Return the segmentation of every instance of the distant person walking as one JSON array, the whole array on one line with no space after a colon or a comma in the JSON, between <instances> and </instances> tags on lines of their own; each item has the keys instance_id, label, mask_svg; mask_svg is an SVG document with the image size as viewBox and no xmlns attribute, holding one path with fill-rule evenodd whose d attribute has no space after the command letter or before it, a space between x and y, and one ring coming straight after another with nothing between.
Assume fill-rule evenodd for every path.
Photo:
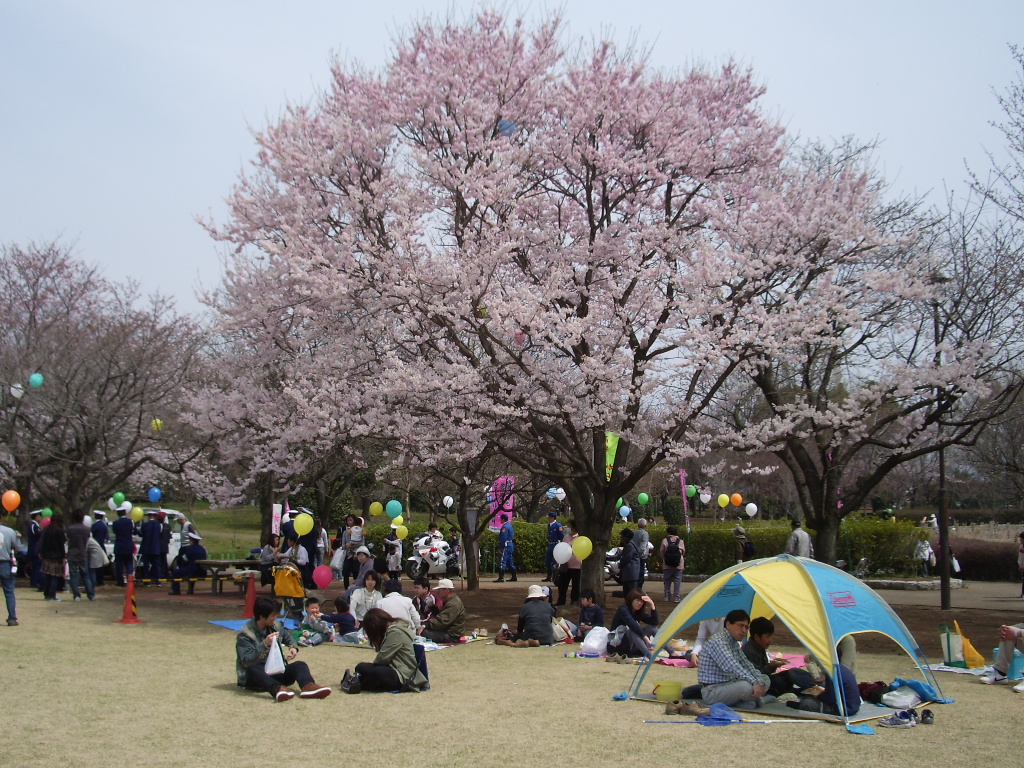
<instances>
[{"instance_id":1,"label":"distant person walking","mask_svg":"<svg viewBox=\"0 0 1024 768\"><path fill-rule=\"evenodd\" d=\"M17 543L17 535L14 529L0 522L0 584L3 590L8 614L7 626L18 626L16 607L14 563Z\"/></svg>"},{"instance_id":2,"label":"distant person walking","mask_svg":"<svg viewBox=\"0 0 1024 768\"><path fill-rule=\"evenodd\" d=\"M813 558L814 554L813 546L810 535L806 531L802 529L800 520L794 519L791 523L792 532L787 542L785 550L785 554L806 558Z\"/></svg>"}]
</instances>

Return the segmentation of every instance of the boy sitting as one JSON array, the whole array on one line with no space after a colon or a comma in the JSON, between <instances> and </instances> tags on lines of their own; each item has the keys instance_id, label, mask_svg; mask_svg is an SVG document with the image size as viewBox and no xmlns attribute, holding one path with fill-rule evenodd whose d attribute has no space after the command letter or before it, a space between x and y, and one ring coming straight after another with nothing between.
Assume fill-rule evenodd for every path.
<instances>
[{"instance_id":1,"label":"boy sitting","mask_svg":"<svg viewBox=\"0 0 1024 768\"><path fill-rule=\"evenodd\" d=\"M581 641L592 628L604 625L604 616L602 607L596 604L596 595L593 589L583 589L581 593L579 617L575 640Z\"/></svg>"},{"instance_id":2,"label":"boy sitting","mask_svg":"<svg viewBox=\"0 0 1024 768\"><path fill-rule=\"evenodd\" d=\"M325 620L321 612L319 600L315 597L308 597L305 602L305 614L295 637L298 646L310 647L315 646L327 640L333 639L333 634L331 624Z\"/></svg>"},{"instance_id":3,"label":"boy sitting","mask_svg":"<svg viewBox=\"0 0 1024 768\"><path fill-rule=\"evenodd\" d=\"M355 619L354 615L350 611L350 605L347 599L339 596L334 601L336 612L332 614L322 616L323 621L334 626L334 630L337 635L346 635L357 631Z\"/></svg>"},{"instance_id":4,"label":"boy sitting","mask_svg":"<svg viewBox=\"0 0 1024 768\"><path fill-rule=\"evenodd\" d=\"M750 623L750 637L743 645L742 650L744 654L759 671L769 677L770 682L768 693L777 697L795 690L801 691L812 687L816 684L814 678L804 669L796 668L784 671L779 671L787 662L781 659L770 659L768 652L775 629L773 622L765 617L756 617Z\"/></svg>"}]
</instances>

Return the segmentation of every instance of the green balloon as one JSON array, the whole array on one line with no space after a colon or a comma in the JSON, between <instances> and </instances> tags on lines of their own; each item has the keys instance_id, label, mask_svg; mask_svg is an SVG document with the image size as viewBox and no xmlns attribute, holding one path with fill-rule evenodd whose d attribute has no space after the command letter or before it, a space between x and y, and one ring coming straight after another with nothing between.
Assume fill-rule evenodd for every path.
<instances>
[{"instance_id":1,"label":"green balloon","mask_svg":"<svg viewBox=\"0 0 1024 768\"><path fill-rule=\"evenodd\" d=\"M687 485L686 490L687 498L691 498L697 494L697 488L693 485Z\"/></svg>"},{"instance_id":2,"label":"green balloon","mask_svg":"<svg viewBox=\"0 0 1024 768\"><path fill-rule=\"evenodd\" d=\"M649 498L648 494L644 493L640 493L637 498L637 502L642 506L647 504L649 502Z\"/></svg>"},{"instance_id":3,"label":"green balloon","mask_svg":"<svg viewBox=\"0 0 1024 768\"><path fill-rule=\"evenodd\" d=\"M615 508L621 508L623 505L623 499L620 497L617 501L615 506L617 507Z\"/></svg>"},{"instance_id":4,"label":"green balloon","mask_svg":"<svg viewBox=\"0 0 1024 768\"><path fill-rule=\"evenodd\" d=\"M53 514L51 509L49 508L43 508L41 511L41 516L44 518L50 518Z\"/></svg>"},{"instance_id":5,"label":"green balloon","mask_svg":"<svg viewBox=\"0 0 1024 768\"><path fill-rule=\"evenodd\" d=\"M113 500L116 506L119 506L124 503L126 496L121 492L115 492L112 497Z\"/></svg>"}]
</instances>

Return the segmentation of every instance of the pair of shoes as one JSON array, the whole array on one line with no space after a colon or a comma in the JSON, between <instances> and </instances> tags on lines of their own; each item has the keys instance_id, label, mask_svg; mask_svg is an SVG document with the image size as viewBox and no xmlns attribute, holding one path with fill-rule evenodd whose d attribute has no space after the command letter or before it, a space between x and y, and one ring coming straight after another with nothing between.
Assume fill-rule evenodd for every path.
<instances>
[{"instance_id":1,"label":"pair of shoes","mask_svg":"<svg viewBox=\"0 0 1024 768\"><path fill-rule=\"evenodd\" d=\"M920 718L920 723L922 724L929 725L934 724L934 714L931 709L926 709L922 711Z\"/></svg>"},{"instance_id":2,"label":"pair of shoes","mask_svg":"<svg viewBox=\"0 0 1024 768\"><path fill-rule=\"evenodd\" d=\"M301 698L312 699L322 699L330 696L332 689L329 687L319 686L315 683L309 683L303 686L299 694Z\"/></svg>"},{"instance_id":3,"label":"pair of shoes","mask_svg":"<svg viewBox=\"0 0 1024 768\"><path fill-rule=\"evenodd\" d=\"M275 701L280 702L288 701L295 697L295 693L283 687L278 688L274 695Z\"/></svg>"},{"instance_id":4,"label":"pair of shoes","mask_svg":"<svg viewBox=\"0 0 1024 768\"><path fill-rule=\"evenodd\" d=\"M674 714L695 716L706 715L710 713L710 708L700 702L676 700L668 703L665 710L665 715L672 715Z\"/></svg>"},{"instance_id":5,"label":"pair of shoes","mask_svg":"<svg viewBox=\"0 0 1024 768\"><path fill-rule=\"evenodd\" d=\"M358 674L353 673L346 669L342 678L340 688L347 694L357 694L361 692L361 681Z\"/></svg>"},{"instance_id":6,"label":"pair of shoes","mask_svg":"<svg viewBox=\"0 0 1024 768\"><path fill-rule=\"evenodd\" d=\"M18 626L19 624L18 620L15 618L9 618L7 621L7 625L10 626Z\"/></svg>"},{"instance_id":7,"label":"pair of shoes","mask_svg":"<svg viewBox=\"0 0 1024 768\"><path fill-rule=\"evenodd\" d=\"M617 663L622 664L634 664L634 659L625 654L620 654L616 660Z\"/></svg>"},{"instance_id":8,"label":"pair of shoes","mask_svg":"<svg viewBox=\"0 0 1024 768\"><path fill-rule=\"evenodd\" d=\"M996 684L997 685L1008 685L1013 682L1009 678L995 670L991 674L987 674L980 677L979 679L981 683L988 685Z\"/></svg>"},{"instance_id":9,"label":"pair of shoes","mask_svg":"<svg viewBox=\"0 0 1024 768\"><path fill-rule=\"evenodd\" d=\"M915 727L918 723L918 717L913 709L898 712L888 717L883 718L878 721L878 725L882 727L895 728L908 728Z\"/></svg>"},{"instance_id":10,"label":"pair of shoes","mask_svg":"<svg viewBox=\"0 0 1024 768\"><path fill-rule=\"evenodd\" d=\"M506 580L503 578L498 578L493 581L493 583L502 583Z\"/></svg>"}]
</instances>

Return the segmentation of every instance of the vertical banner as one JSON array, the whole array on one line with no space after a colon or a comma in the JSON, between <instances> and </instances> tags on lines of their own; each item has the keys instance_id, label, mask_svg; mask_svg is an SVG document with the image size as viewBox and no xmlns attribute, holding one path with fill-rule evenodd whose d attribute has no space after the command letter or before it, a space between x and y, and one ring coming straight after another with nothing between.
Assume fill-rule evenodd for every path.
<instances>
[{"instance_id":1,"label":"vertical banner","mask_svg":"<svg viewBox=\"0 0 1024 768\"><path fill-rule=\"evenodd\" d=\"M272 504L272 525L271 532L276 535L281 535L282 504Z\"/></svg>"},{"instance_id":2,"label":"vertical banner","mask_svg":"<svg viewBox=\"0 0 1024 768\"><path fill-rule=\"evenodd\" d=\"M501 476L493 484L489 498L492 517L488 528L494 532L498 531L503 523L512 519L513 514L515 481L513 476Z\"/></svg>"},{"instance_id":3,"label":"vertical banner","mask_svg":"<svg viewBox=\"0 0 1024 768\"><path fill-rule=\"evenodd\" d=\"M619 440L618 436L611 432L606 432L605 438L606 452L606 479L610 481L615 467L615 459Z\"/></svg>"}]
</instances>

